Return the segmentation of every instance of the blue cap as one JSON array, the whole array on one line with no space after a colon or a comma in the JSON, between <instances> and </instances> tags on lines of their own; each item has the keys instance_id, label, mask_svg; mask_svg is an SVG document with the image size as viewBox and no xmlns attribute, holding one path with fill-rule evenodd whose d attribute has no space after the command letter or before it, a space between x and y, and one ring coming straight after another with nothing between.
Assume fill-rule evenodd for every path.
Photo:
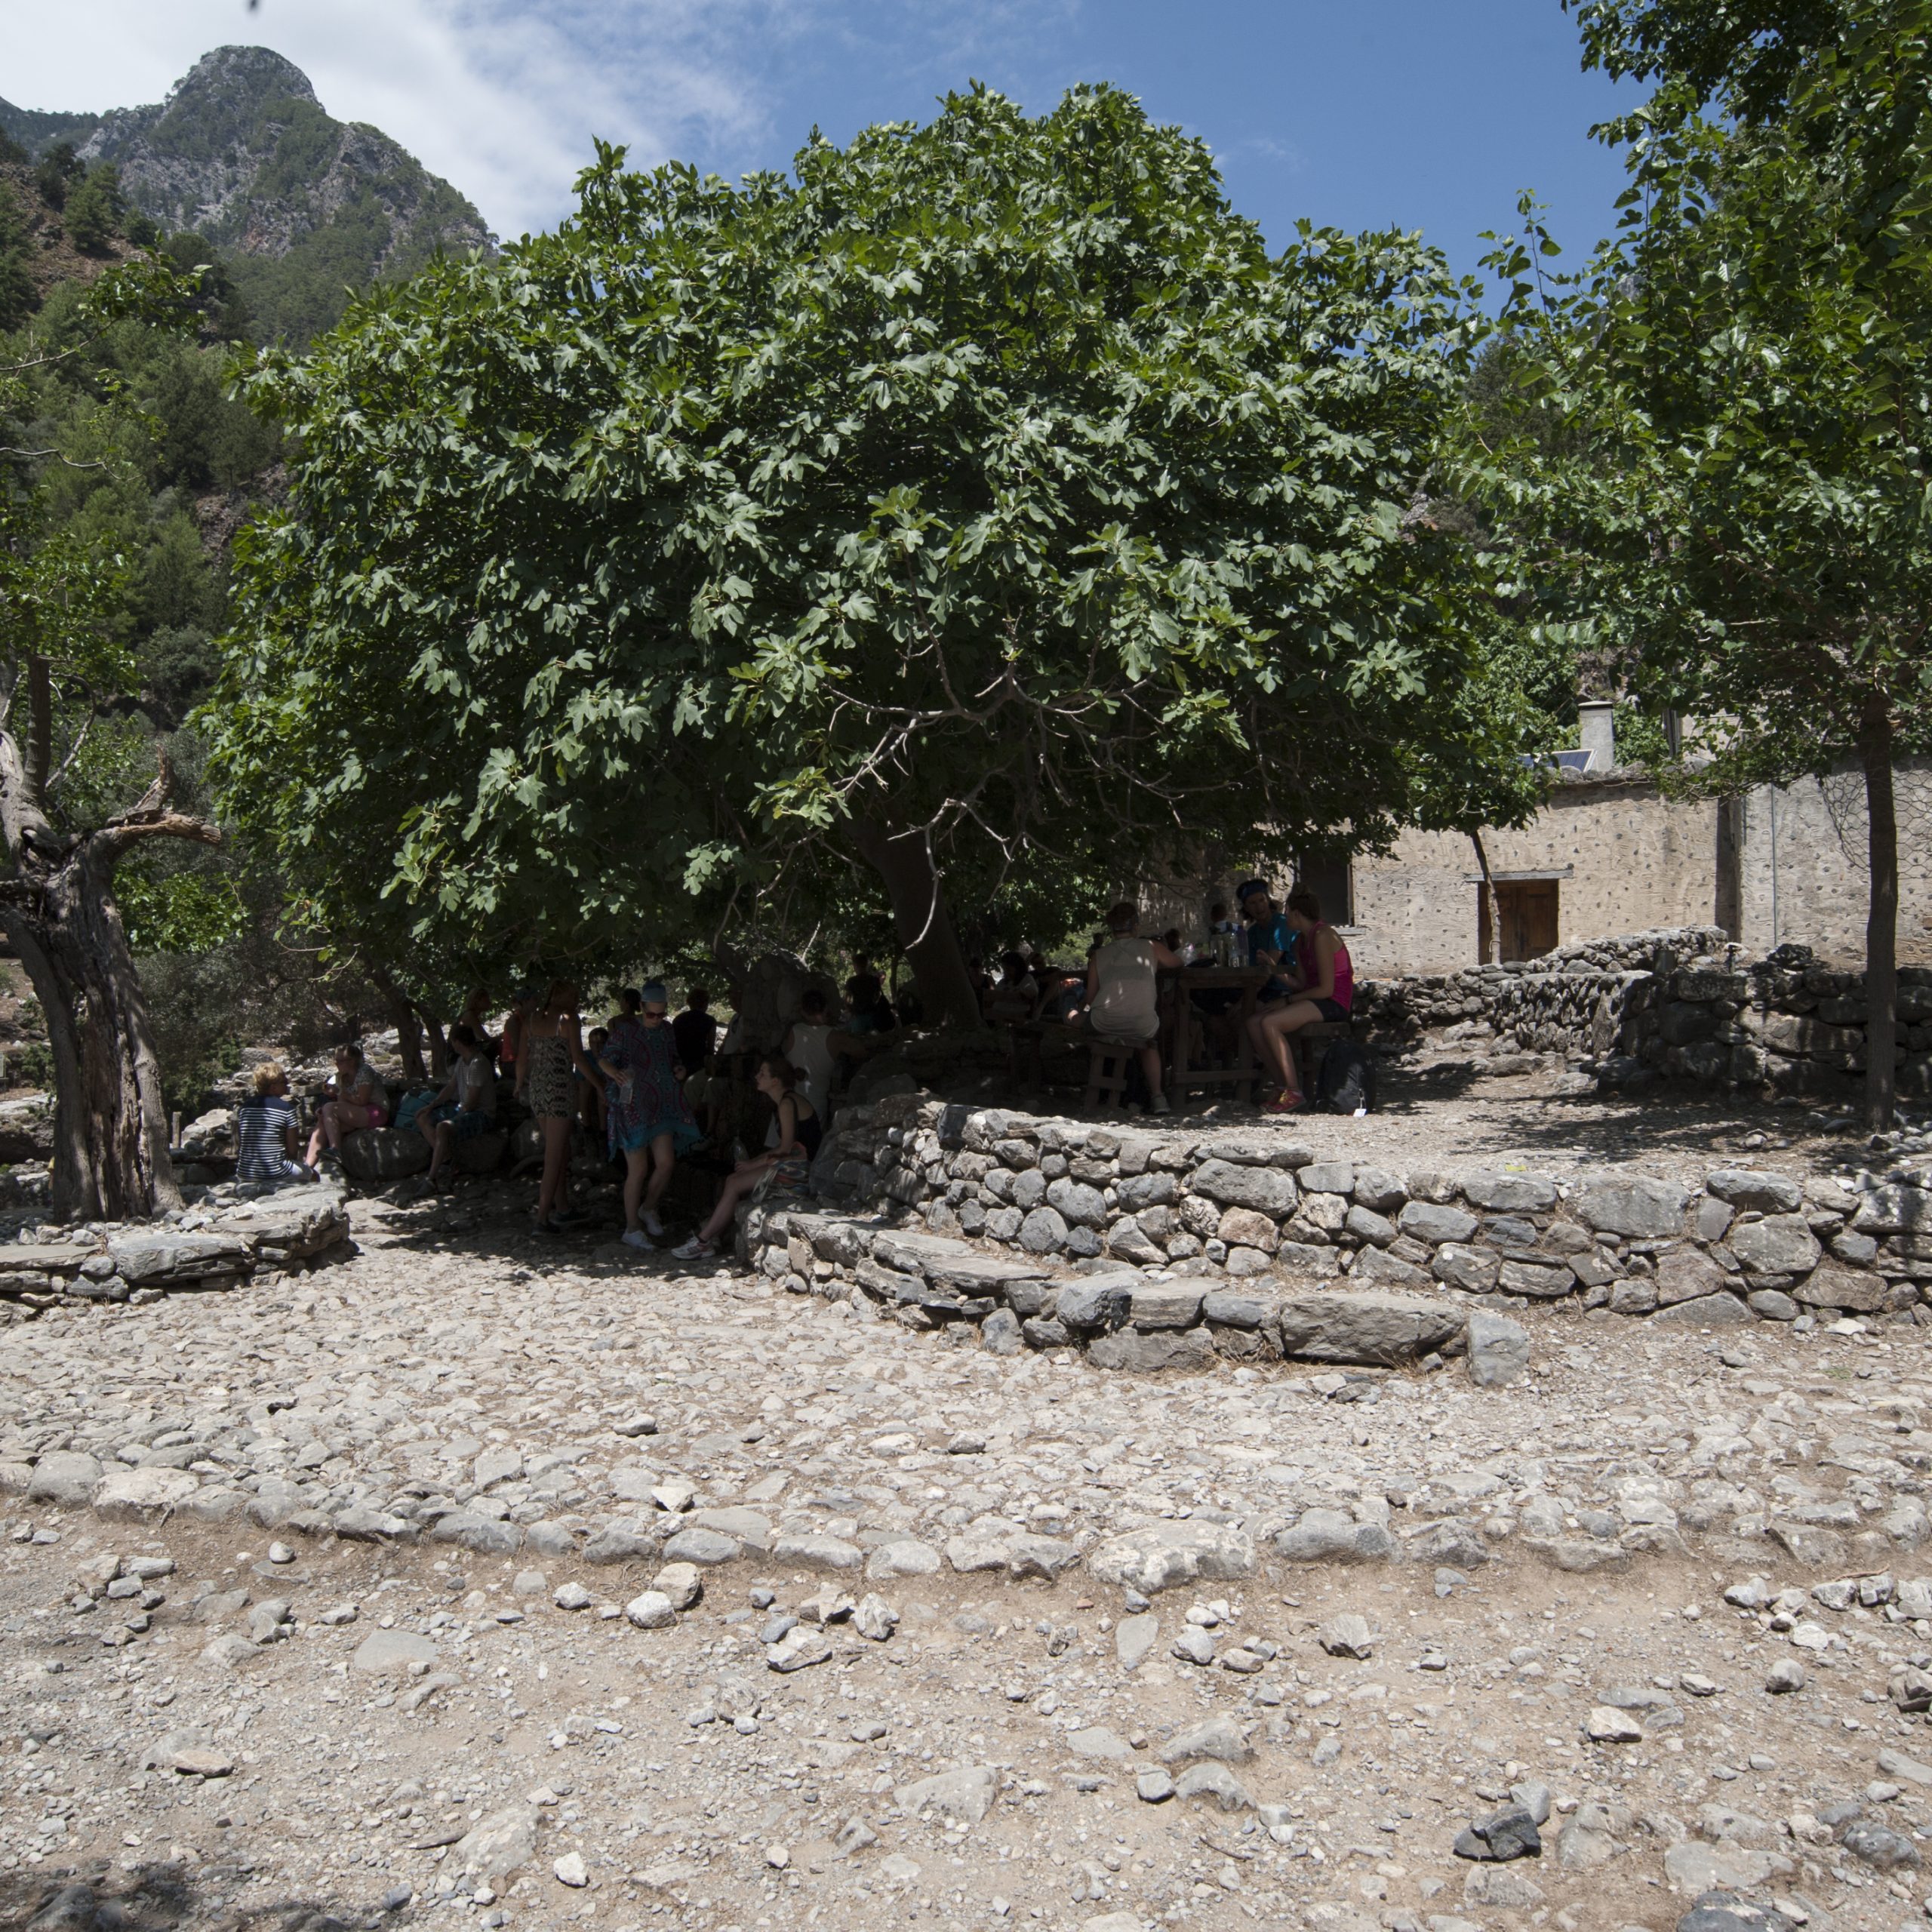
<instances>
[{"instance_id":1,"label":"blue cap","mask_svg":"<svg viewBox=\"0 0 1932 1932\"><path fill-rule=\"evenodd\" d=\"M670 1002L667 988L662 982L651 981L641 988L641 1001L645 1005L655 1004L668 1008Z\"/></svg>"},{"instance_id":2,"label":"blue cap","mask_svg":"<svg viewBox=\"0 0 1932 1932\"><path fill-rule=\"evenodd\" d=\"M1266 881L1259 878L1254 878L1244 881L1236 888L1235 894L1237 903L1243 903L1251 894L1258 892L1272 897Z\"/></svg>"}]
</instances>

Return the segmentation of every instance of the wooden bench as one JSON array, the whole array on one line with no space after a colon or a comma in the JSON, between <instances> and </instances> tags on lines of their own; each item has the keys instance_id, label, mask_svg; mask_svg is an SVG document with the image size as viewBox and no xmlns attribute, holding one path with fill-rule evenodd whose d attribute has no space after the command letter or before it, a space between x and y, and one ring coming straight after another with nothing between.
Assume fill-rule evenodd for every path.
<instances>
[{"instance_id":1,"label":"wooden bench","mask_svg":"<svg viewBox=\"0 0 1932 1932\"><path fill-rule=\"evenodd\" d=\"M1088 1075L1082 1104L1090 1112L1103 1106L1117 1108L1123 1105L1137 1048L1093 1041L1089 1044Z\"/></svg>"}]
</instances>

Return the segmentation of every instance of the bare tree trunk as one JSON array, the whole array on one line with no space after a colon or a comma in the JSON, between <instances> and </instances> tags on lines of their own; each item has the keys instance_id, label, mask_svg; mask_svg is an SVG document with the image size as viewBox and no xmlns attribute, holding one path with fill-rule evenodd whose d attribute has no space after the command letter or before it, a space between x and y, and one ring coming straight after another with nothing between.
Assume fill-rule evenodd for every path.
<instances>
[{"instance_id":1,"label":"bare tree trunk","mask_svg":"<svg viewBox=\"0 0 1932 1932\"><path fill-rule=\"evenodd\" d=\"M56 1075L53 1206L67 1218L141 1218L180 1204L168 1151L168 1121L148 1014L112 891L114 869L131 844L149 836L171 836L219 843L215 828L166 808L167 764L139 805L85 837L63 839L45 817L13 735L0 731L0 828L13 860L13 875L0 884L0 920L23 961L46 1017Z\"/></svg>"},{"instance_id":2,"label":"bare tree trunk","mask_svg":"<svg viewBox=\"0 0 1932 1932\"><path fill-rule=\"evenodd\" d=\"M1485 851L1479 832L1472 830L1470 834L1481 879L1478 939L1478 964L1490 963L1490 953L1493 949L1500 958L1500 941L1495 892Z\"/></svg>"},{"instance_id":3,"label":"bare tree trunk","mask_svg":"<svg viewBox=\"0 0 1932 1932\"><path fill-rule=\"evenodd\" d=\"M429 1078L439 1086L447 1077L450 1069L450 1052L445 1031L435 1016L425 1011L420 1014L428 1039L429 1051Z\"/></svg>"},{"instance_id":4,"label":"bare tree trunk","mask_svg":"<svg viewBox=\"0 0 1932 1932\"><path fill-rule=\"evenodd\" d=\"M369 977L381 995L398 1035L398 1050L407 1081L417 1087L426 1083L428 1075L423 1059L422 1027L417 1008L383 967L374 965L369 968Z\"/></svg>"},{"instance_id":5,"label":"bare tree trunk","mask_svg":"<svg viewBox=\"0 0 1932 1932\"><path fill-rule=\"evenodd\" d=\"M881 875L892 905L896 934L906 951L929 1023L977 1029L983 1023L978 997L967 969L923 828L893 832L872 820L853 820L854 843L861 856Z\"/></svg>"},{"instance_id":6,"label":"bare tree trunk","mask_svg":"<svg viewBox=\"0 0 1932 1932\"><path fill-rule=\"evenodd\" d=\"M1869 884L1865 965L1867 998L1866 1125L1872 1132L1889 1130L1894 1121L1897 1091L1898 851L1893 768L1894 727L1889 706L1875 692L1866 698L1859 740L1868 811Z\"/></svg>"}]
</instances>

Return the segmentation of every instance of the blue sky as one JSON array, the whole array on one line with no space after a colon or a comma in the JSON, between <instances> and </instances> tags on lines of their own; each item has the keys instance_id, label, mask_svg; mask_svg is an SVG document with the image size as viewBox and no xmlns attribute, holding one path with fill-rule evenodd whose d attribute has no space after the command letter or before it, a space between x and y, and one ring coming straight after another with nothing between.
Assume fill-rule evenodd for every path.
<instances>
[{"instance_id":1,"label":"blue sky","mask_svg":"<svg viewBox=\"0 0 1932 1932\"><path fill-rule=\"evenodd\" d=\"M65 0L56 8L11 7L0 94L30 107L97 108L157 100L201 52L229 41L271 45L303 66L331 112L381 125L471 196L505 235L556 220L594 134L627 143L639 163L675 155L728 174L786 164L814 122L841 140L869 120L926 118L944 90L980 78L1038 112L1077 81L1108 79L1140 95L1157 119L1180 123L1214 149L1235 202L1279 246L1300 216L1344 227L1419 226L1463 269L1475 266L1480 230L1510 223L1517 191L1531 187L1552 207L1558 234L1582 249L1608 227L1621 171L1586 132L1611 107L1608 84L1580 71L1574 23L1552 0Z\"/></svg>"}]
</instances>

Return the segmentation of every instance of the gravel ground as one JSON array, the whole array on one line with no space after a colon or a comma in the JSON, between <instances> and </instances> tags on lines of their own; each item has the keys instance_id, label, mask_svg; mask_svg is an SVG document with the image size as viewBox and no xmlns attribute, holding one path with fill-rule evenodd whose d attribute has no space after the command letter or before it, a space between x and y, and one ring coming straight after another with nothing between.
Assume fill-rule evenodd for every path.
<instances>
[{"instance_id":1,"label":"gravel ground","mask_svg":"<svg viewBox=\"0 0 1932 1932\"><path fill-rule=\"evenodd\" d=\"M607 1233L539 1249L517 1228L515 1203L482 1193L422 1209L359 1203L355 1258L306 1277L17 1326L0 1373L0 1460L67 1454L219 1474L247 1503L227 1520L117 1521L8 1492L0 1553L0 1926L401 1924L738 1927L1266 1926L1367 1928L1674 1927L1708 1884L1732 1884L1810 1927L1892 1928L1919 1918L1932 1762L1912 1660L1932 1666L1926 1488L1932 1365L1909 1325L1698 1337L1601 1315L1533 1309L1534 1374L1514 1388L1475 1389L1455 1364L1432 1375L1227 1367L1189 1379L1111 1376L1074 1355L1001 1358L741 1276L610 1259ZM1407 1561L1292 1564L1270 1538L1313 1509L1383 1529ZM1525 1102L1467 1106L1457 1152L1555 1158ZM1298 1121L1297 1137L1395 1166L1419 1157L1401 1112L1367 1121ZM1538 1856L1494 1863L1455 1857L1457 1834L1518 1802L1543 1815ZM747 1546L732 1561L661 1576L664 1531L708 1521ZM357 1502L405 1527L402 1539L304 1537L303 1512ZM1563 1104L1568 1134L1635 1134L1641 1110ZM1678 1117L1672 1127L1703 1164L1732 1143Z\"/></svg>"}]
</instances>

